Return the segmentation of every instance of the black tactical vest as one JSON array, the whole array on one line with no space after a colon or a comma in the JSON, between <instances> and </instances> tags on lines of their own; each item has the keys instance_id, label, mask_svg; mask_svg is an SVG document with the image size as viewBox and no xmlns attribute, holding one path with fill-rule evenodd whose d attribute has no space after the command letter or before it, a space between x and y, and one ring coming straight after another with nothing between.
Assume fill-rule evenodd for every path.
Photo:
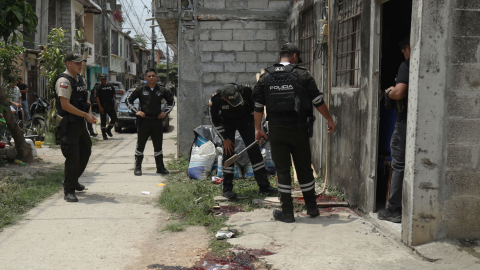
<instances>
[{"instance_id":1,"label":"black tactical vest","mask_svg":"<svg viewBox=\"0 0 480 270\"><path fill-rule=\"evenodd\" d=\"M134 90L140 92L140 98L139 98L141 109L147 116L158 116L162 111L161 104L162 106L162 98L163 100L165 95L158 85L152 91L147 84L143 84Z\"/></svg>"},{"instance_id":2,"label":"black tactical vest","mask_svg":"<svg viewBox=\"0 0 480 270\"><path fill-rule=\"evenodd\" d=\"M99 97L100 102L102 107L103 107L114 104L113 95L115 94L115 90L113 85L108 83L105 86L101 84L98 85L97 88L96 96Z\"/></svg>"},{"instance_id":3,"label":"black tactical vest","mask_svg":"<svg viewBox=\"0 0 480 270\"><path fill-rule=\"evenodd\" d=\"M307 119L310 115L312 110L312 105L308 97L307 89L302 84L300 79L297 74L297 66L291 64L285 66L281 64L275 64L275 65L266 69L266 73L264 79L265 84L264 93L266 101L267 121L282 122L291 122L306 123Z\"/></svg>"},{"instance_id":4,"label":"black tactical vest","mask_svg":"<svg viewBox=\"0 0 480 270\"><path fill-rule=\"evenodd\" d=\"M72 88L72 93L70 98L70 102L73 106L82 111L87 112L89 109L89 105L87 101L88 99L88 92L87 87L84 80L82 76L78 75L78 82L72 77L62 72L56 79L55 84L58 79L63 77L68 79ZM58 114L63 117L71 114L63 110L60 101L59 97L57 93L55 93L56 100L57 106L56 104Z\"/></svg>"}]
</instances>

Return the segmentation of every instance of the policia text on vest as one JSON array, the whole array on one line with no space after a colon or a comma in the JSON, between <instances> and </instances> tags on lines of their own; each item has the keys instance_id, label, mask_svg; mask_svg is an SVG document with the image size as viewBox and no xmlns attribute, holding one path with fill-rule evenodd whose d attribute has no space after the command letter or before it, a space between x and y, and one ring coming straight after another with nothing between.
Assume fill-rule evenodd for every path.
<instances>
[{"instance_id":1,"label":"policia text on vest","mask_svg":"<svg viewBox=\"0 0 480 270\"><path fill-rule=\"evenodd\" d=\"M135 165L134 174L138 176L142 175L141 166L144 156L143 154L148 138L151 137L153 143L155 160L158 174L168 174L169 172L165 168L163 160L163 153L162 148L163 138L162 119L167 116L172 110L175 104L174 99L170 92L165 88L159 85L155 69L151 69L146 72L145 80L148 82L139 86L127 97L126 102L127 106L137 115L137 147L135 151ZM167 102L166 112L162 111L161 106L162 98ZM138 110L134 105L134 101L138 98L140 102L140 107Z\"/></svg>"},{"instance_id":2,"label":"policia text on vest","mask_svg":"<svg viewBox=\"0 0 480 270\"><path fill-rule=\"evenodd\" d=\"M234 153L235 132L237 129L246 145L252 144L255 140L253 110L254 103L252 97L252 91L250 87L232 83L224 86L214 93L209 102L209 113L211 121L215 131L222 140L224 145L223 156L223 163L231 157ZM277 189L271 187L269 183L264 161L258 145L256 145L247 151L247 153L252 165L255 178L259 187L260 193L266 193L271 196L277 193ZM223 170L224 180L222 186L223 192L223 196L229 199L234 199L237 195L233 190L234 164L227 167L223 166Z\"/></svg>"},{"instance_id":3,"label":"policia text on vest","mask_svg":"<svg viewBox=\"0 0 480 270\"><path fill-rule=\"evenodd\" d=\"M75 195L75 191L81 191L86 188L78 182L79 177L82 175L87 165L91 152L92 143L86 127L86 121L92 124L96 122L96 118L92 115L90 103L88 99L88 91L84 79L80 74L83 60L81 54L77 52L68 52L65 59L67 70L58 76L55 83L56 98L58 115L62 118L57 125L57 133L60 139L62 153L66 159L65 164L64 188L65 198L66 202L77 202L78 198Z\"/></svg>"},{"instance_id":4,"label":"policia text on vest","mask_svg":"<svg viewBox=\"0 0 480 270\"><path fill-rule=\"evenodd\" d=\"M276 220L284 222L294 222L293 207L293 200L291 196L291 177L290 173L291 161L293 159L294 164L307 209L307 214L313 217L319 215L316 202L315 183L311 166L311 155L308 123L313 115L313 106L327 119L328 132L334 132L335 124L323 100L323 94L319 91L315 82L309 71L297 64L302 62L299 56L301 51L294 44L288 43L281 48L279 61L280 63L266 69L266 71L260 78L254 89L253 95L255 103L255 138L259 139L266 136L261 126L265 105L269 127L269 137L271 145L272 156L277 174L277 184L282 207L282 211L274 210L273 215Z\"/></svg>"}]
</instances>

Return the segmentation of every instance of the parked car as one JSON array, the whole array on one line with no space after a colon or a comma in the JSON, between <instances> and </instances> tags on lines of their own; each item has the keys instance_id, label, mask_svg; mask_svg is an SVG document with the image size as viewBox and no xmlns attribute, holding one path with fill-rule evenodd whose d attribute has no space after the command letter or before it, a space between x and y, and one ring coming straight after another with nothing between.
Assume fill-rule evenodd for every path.
<instances>
[{"instance_id":1,"label":"parked car","mask_svg":"<svg viewBox=\"0 0 480 270\"><path fill-rule=\"evenodd\" d=\"M114 86L116 94L116 97L117 101L120 101L123 95L124 95L126 91L124 86L122 82L114 82L110 81L107 83L111 83Z\"/></svg>"},{"instance_id":2,"label":"parked car","mask_svg":"<svg viewBox=\"0 0 480 270\"><path fill-rule=\"evenodd\" d=\"M125 101L129 94L136 89L132 88L127 91L121 98L118 106L117 107L117 121L114 128L115 132L121 132L122 128L127 128L136 127L136 117L134 113L128 108ZM162 122L163 131L167 131L169 126L169 117L165 117ZM162 99L162 103L161 107L162 111L166 111L166 101ZM137 109L139 106L139 99L136 99L134 105Z\"/></svg>"}]
</instances>

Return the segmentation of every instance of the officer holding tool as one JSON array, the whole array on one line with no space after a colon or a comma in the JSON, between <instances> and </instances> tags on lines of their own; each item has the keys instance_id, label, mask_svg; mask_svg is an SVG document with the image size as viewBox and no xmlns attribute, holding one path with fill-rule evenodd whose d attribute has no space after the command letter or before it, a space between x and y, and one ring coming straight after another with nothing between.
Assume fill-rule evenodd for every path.
<instances>
[{"instance_id":1,"label":"officer holding tool","mask_svg":"<svg viewBox=\"0 0 480 270\"><path fill-rule=\"evenodd\" d=\"M276 220L289 223L295 221L294 217L293 200L291 194L291 159L293 158L294 164L307 209L307 214L313 217L319 215L316 199L315 188L315 182L311 165L311 153L309 139L313 134L313 121L314 121L312 104L327 120L329 134L334 131L336 125L323 101L323 95L318 89L315 81L307 69L296 64L301 62L299 48L293 44L287 43L281 48L279 63L267 68L265 73L260 78L254 89L255 111L255 137L258 139L267 136L260 126L266 105L267 119L269 123L269 137L271 145L272 156L277 174L277 186L279 191L282 211L276 210L272 213Z\"/></svg>"},{"instance_id":2,"label":"officer holding tool","mask_svg":"<svg viewBox=\"0 0 480 270\"><path fill-rule=\"evenodd\" d=\"M238 130L246 146L252 144L255 140L254 120L252 115L254 104L252 97L252 91L250 87L231 83L222 87L213 94L209 102L209 111L211 123L214 129L223 142L223 162L231 158L234 154L235 131ZM255 177L261 193L265 193L269 195L273 195L278 193L277 189L270 186L264 160L259 148L258 144L248 150L247 152L252 165ZM224 180L223 183L223 196L229 199L234 199L237 195L233 190L234 165L230 164L223 167Z\"/></svg>"},{"instance_id":3,"label":"officer holding tool","mask_svg":"<svg viewBox=\"0 0 480 270\"><path fill-rule=\"evenodd\" d=\"M81 185L78 180L83 173L87 165L91 152L92 143L87 130L86 121L93 124L97 121L91 112L90 102L88 98L88 90L84 78L80 75L82 67L82 61L86 61L79 52L68 52L65 58L67 70L56 78L55 86L55 90L58 118L57 129L57 133L60 139L62 153L66 159L65 161L64 198L67 202L77 202L78 198L76 197L75 192L85 190L85 186Z\"/></svg>"},{"instance_id":4,"label":"officer holding tool","mask_svg":"<svg viewBox=\"0 0 480 270\"><path fill-rule=\"evenodd\" d=\"M150 69L146 71L146 78L147 83L139 86L130 94L126 100L127 105L137 116L137 128L138 132L137 147L135 153L135 165L134 174L138 176L142 176L141 166L144 156L143 154L147 140L151 136L154 148L154 153L157 170L157 173L164 175L169 174L164 165L162 147L163 140L162 119L167 116L172 110L175 104L174 99L170 92L165 88L157 84L158 78L155 69ZM167 103L166 111L164 113L161 108L162 99L165 99ZM138 98L140 101L140 107L138 111L133 102Z\"/></svg>"},{"instance_id":5,"label":"officer holding tool","mask_svg":"<svg viewBox=\"0 0 480 270\"><path fill-rule=\"evenodd\" d=\"M115 93L115 89L113 85L107 82L107 76L103 72L100 76L100 82L102 83L96 85L96 98L100 113L101 117L101 127L102 135L104 140L108 140L107 133L111 138L113 135L111 131L117 121L116 108ZM106 115L108 114L110 118L110 122L107 128L106 125Z\"/></svg>"}]
</instances>

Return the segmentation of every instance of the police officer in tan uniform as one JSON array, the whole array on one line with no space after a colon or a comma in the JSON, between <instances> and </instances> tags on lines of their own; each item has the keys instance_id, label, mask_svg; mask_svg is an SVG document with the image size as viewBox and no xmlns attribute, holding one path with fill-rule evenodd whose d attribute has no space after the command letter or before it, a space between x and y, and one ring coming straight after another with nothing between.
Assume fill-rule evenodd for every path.
<instances>
[{"instance_id":1,"label":"police officer in tan uniform","mask_svg":"<svg viewBox=\"0 0 480 270\"><path fill-rule=\"evenodd\" d=\"M64 190L65 195L64 199L68 202L78 202L75 191L81 191L86 188L78 182L79 177L83 174L91 154L92 143L87 128L86 122L94 124L96 120L91 111L90 102L88 98L88 90L84 79L80 74L83 60L82 55L78 52L68 52L65 59L67 70L58 76L55 83L55 91L57 112L62 118L57 127L57 133L60 139L62 153L65 157Z\"/></svg>"}]
</instances>

